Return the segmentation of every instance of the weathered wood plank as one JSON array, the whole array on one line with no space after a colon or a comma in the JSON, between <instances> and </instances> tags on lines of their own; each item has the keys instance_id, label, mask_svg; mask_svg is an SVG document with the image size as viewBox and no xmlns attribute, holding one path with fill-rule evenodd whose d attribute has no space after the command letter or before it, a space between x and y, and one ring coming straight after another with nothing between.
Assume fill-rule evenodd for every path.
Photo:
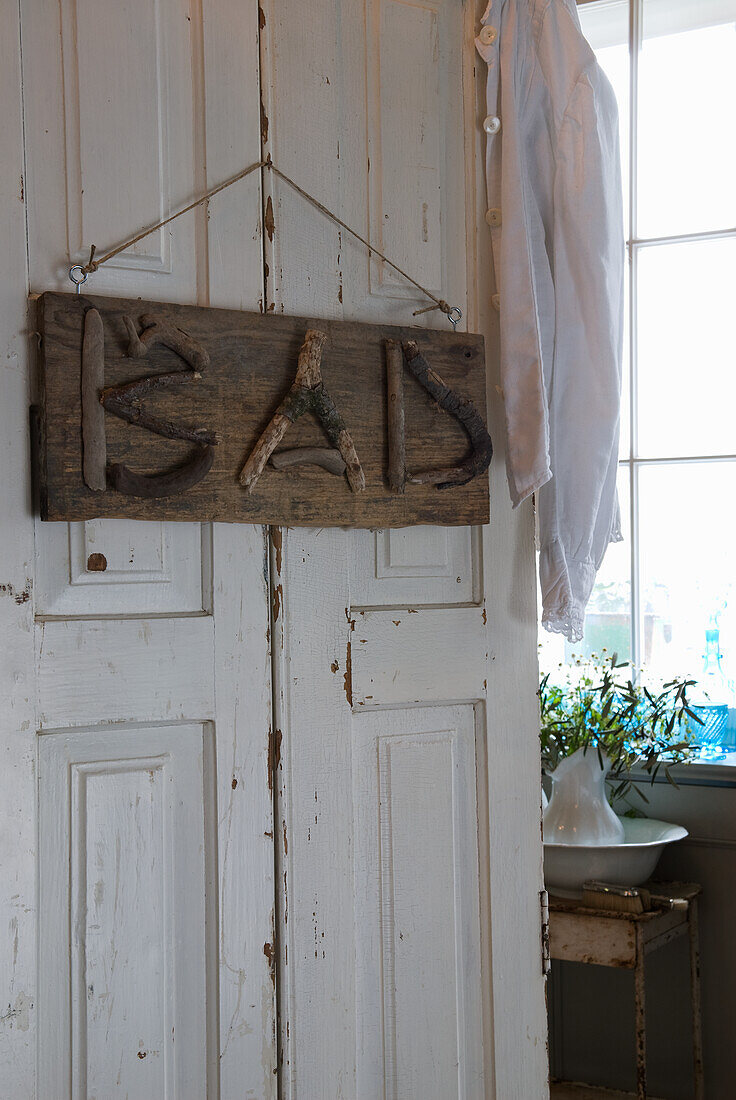
<instances>
[{"instance_id":1,"label":"weathered wood plank","mask_svg":"<svg viewBox=\"0 0 736 1100\"><path fill-rule=\"evenodd\" d=\"M485 415L485 361L482 335L330 321L120 299L47 293L39 299L39 328L43 334L43 441L40 458L41 517L48 520L102 517L215 520L312 526L392 527L420 524L459 525L489 521L489 480L484 474L465 485L439 491L434 485L408 485L403 495L389 491L388 464L385 341L416 338L440 375ZM91 307L99 311L105 329L105 387L123 385L146 375L182 370L186 364L167 345L152 344L142 364L128 358L131 317L140 330L144 314L184 332L206 350L210 360L198 378L186 387L151 387L144 400L150 415L175 424L214 432L219 438L210 472L180 495L145 501L112 490L94 494L82 480L80 373L84 315ZM317 466L297 466L279 471L267 466L249 494L238 484L238 473L294 381L299 351L308 328L316 326L327 334L323 357L323 380L354 442L365 476L365 491L354 494L346 477L337 478ZM462 464L470 446L460 423L444 412L410 376L405 381L406 462L409 470ZM139 474L165 473L187 461L192 444L161 437L109 414L105 421L108 463L123 464ZM316 418L307 414L286 428L283 447L325 446L325 433Z\"/></svg>"}]
</instances>

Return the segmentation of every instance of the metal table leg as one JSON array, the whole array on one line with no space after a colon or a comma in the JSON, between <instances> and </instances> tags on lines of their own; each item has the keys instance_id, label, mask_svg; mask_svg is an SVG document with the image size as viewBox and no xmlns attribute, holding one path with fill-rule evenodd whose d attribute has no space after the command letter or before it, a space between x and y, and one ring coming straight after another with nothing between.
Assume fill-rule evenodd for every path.
<instances>
[{"instance_id":1,"label":"metal table leg","mask_svg":"<svg viewBox=\"0 0 736 1100\"><path fill-rule=\"evenodd\" d=\"M703 1056L702 1051L702 1033L699 946L697 898L692 898L689 903L688 914L688 930L690 953L690 967L691 989L692 1024L693 1064L694 1082L694 1100L705 1100Z\"/></svg>"},{"instance_id":2,"label":"metal table leg","mask_svg":"<svg viewBox=\"0 0 736 1100\"><path fill-rule=\"evenodd\" d=\"M641 925L637 925L636 934L636 964L634 972L635 986L635 1024L636 1046L637 1100L647 1100L647 1069L646 1060L645 975L644 971L645 961L643 938Z\"/></svg>"}]
</instances>

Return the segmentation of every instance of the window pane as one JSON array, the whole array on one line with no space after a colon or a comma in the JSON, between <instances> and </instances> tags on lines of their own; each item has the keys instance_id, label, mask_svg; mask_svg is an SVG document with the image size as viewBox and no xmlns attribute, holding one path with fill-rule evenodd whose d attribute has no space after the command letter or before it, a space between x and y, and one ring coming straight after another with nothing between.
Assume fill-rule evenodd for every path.
<instances>
[{"instance_id":1,"label":"window pane","mask_svg":"<svg viewBox=\"0 0 736 1100\"><path fill-rule=\"evenodd\" d=\"M653 457L736 453L736 345L733 316L736 287L736 238L723 239L643 248L638 251L638 393L639 455Z\"/></svg>"},{"instance_id":2,"label":"window pane","mask_svg":"<svg viewBox=\"0 0 736 1100\"><path fill-rule=\"evenodd\" d=\"M559 634L551 634L540 628L540 668L542 672L553 671L562 663L570 663L574 656L589 656L595 652L599 657L604 648L610 653L617 652L622 660L628 660L630 656L631 611L630 606L630 562L631 550L629 536L629 474L627 466L621 466L619 472L618 484L624 542L609 545L596 581L587 610L584 637L579 643L569 643Z\"/></svg>"},{"instance_id":3,"label":"window pane","mask_svg":"<svg viewBox=\"0 0 736 1100\"><path fill-rule=\"evenodd\" d=\"M729 677L736 676L736 571L734 565L736 478L736 462L655 465L639 467L640 567L643 623L642 646L643 663L652 674L668 679L680 675L691 675L697 679L702 671L706 629L715 617L720 625L724 670Z\"/></svg>"},{"instance_id":4,"label":"window pane","mask_svg":"<svg viewBox=\"0 0 736 1100\"><path fill-rule=\"evenodd\" d=\"M733 139L733 115L736 96L736 0L643 0L643 40L639 63L638 172L638 237L691 233L736 225L736 143Z\"/></svg>"}]
</instances>

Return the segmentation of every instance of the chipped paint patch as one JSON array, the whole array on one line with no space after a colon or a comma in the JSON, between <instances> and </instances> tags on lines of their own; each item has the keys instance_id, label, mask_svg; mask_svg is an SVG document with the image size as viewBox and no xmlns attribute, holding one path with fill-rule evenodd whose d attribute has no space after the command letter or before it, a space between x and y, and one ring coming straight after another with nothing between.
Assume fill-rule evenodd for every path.
<instances>
[{"instance_id":1,"label":"chipped paint patch","mask_svg":"<svg viewBox=\"0 0 736 1100\"><path fill-rule=\"evenodd\" d=\"M33 1001L28 995L21 991L17 996L13 1005L8 1005L7 1011L0 1015L0 1024L7 1024L9 1028L17 1028L17 1030L25 1032L29 1030L30 1022L30 1011L33 1007Z\"/></svg>"},{"instance_id":2,"label":"chipped paint patch","mask_svg":"<svg viewBox=\"0 0 736 1100\"><path fill-rule=\"evenodd\" d=\"M262 98L260 99L260 122L261 138L263 145L267 144L269 131L269 121Z\"/></svg>"},{"instance_id":3,"label":"chipped paint patch","mask_svg":"<svg viewBox=\"0 0 736 1100\"><path fill-rule=\"evenodd\" d=\"M275 986L276 982L276 953L275 946L270 942L265 942L263 949L263 953L268 962L272 984Z\"/></svg>"},{"instance_id":4,"label":"chipped paint patch","mask_svg":"<svg viewBox=\"0 0 736 1100\"><path fill-rule=\"evenodd\" d=\"M275 552L276 566L276 572L280 576L282 569L283 535L282 527L271 527L271 536Z\"/></svg>"},{"instance_id":5,"label":"chipped paint patch","mask_svg":"<svg viewBox=\"0 0 736 1100\"><path fill-rule=\"evenodd\" d=\"M278 727L275 730L269 729L268 752L268 759L267 763L268 773L268 787L270 792L273 792L273 787L274 777L281 763L281 754L282 732Z\"/></svg>"},{"instance_id":6,"label":"chipped paint patch","mask_svg":"<svg viewBox=\"0 0 736 1100\"><path fill-rule=\"evenodd\" d=\"M270 242L273 242L275 224L272 199L270 194L267 199L266 207L264 217L264 224Z\"/></svg>"},{"instance_id":7,"label":"chipped paint patch","mask_svg":"<svg viewBox=\"0 0 736 1100\"><path fill-rule=\"evenodd\" d=\"M352 665L351 642L348 637L346 653L346 670L344 674L344 687L347 700L350 707L352 710L353 704L352 681Z\"/></svg>"},{"instance_id":8,"label":"chipped paint patch","mask_svg":"<svg viewBox=\"0 0 736 1100\"><path fill-rule=\"evenodd\" d=\"M21 590L16 589L12 583L4 584L0 584L0 594L9 596L19 605L26 603L30 600L32 591L32 582L27 578L24 588Z\"/></svg>"}]
</instances>

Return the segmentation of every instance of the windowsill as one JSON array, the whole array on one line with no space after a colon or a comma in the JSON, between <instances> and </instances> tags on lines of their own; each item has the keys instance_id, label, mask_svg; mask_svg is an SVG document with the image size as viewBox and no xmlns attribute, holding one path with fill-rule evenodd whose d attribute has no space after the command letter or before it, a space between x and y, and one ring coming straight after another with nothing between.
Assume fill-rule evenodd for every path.
<instances>
[{"instance_id":1,"label":"windowsill","mask_svg":"<svg viewBox=\"0 0 736 1100\"><path fill-rule=\"evenodd\" d=\"M736 750L727 754L722 759L703 761L696 761L690 764L674 766L671 770L672 777L679 786L730 787L736 788ZM655 779L655 784L668 783L667 777L661 774ZM637 777L644 781L648 781L646 773L641 772Z\"/></svg>"}]
</instances>

